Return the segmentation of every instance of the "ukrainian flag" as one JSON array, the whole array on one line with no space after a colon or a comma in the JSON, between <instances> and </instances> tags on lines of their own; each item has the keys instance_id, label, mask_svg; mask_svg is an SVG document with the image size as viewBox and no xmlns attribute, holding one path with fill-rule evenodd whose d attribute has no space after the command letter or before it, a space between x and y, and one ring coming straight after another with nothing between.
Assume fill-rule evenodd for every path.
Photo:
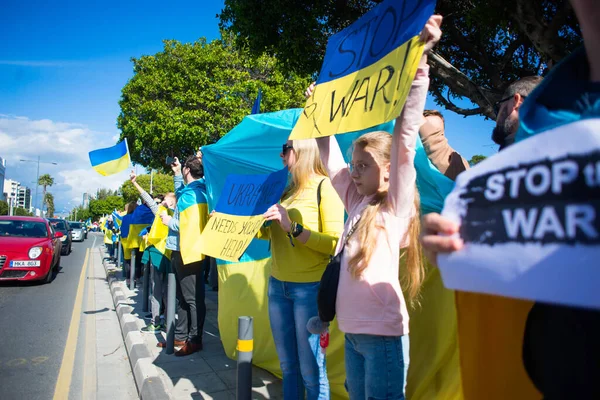
<instances>
[{"instance_id":1,"label":"ukrainian flag","mask_svg":"<svg viewBox=\"0 0 600 400\"><path fill-rule=\"evenodd\" d=\"M135 209L129 221L129 226L126 247L130 249L139 249L141 245L143 245L140 233L147 227L153 223L155 217L150 208L143 204Z\"/></svg>"},{"instance_id":2,"label":"ukrainian flag","mask_svg":"<svg viewBox=\"0 0 600 400\"><path fill-rule=\"evenodd\" d=\"M170 259L170 252L166 248L166 241L168 234L168 227L162 223L162 220L159 215L163 212L167 212L171 216L173 215L173 211L168 209L163 206L159 206L159 208L147 237L148 244L153 246L162 254L166 256Z\"/></svg>"},{"instance_id":3,"label":"ukrainian flag","mask_svg":"<svg viewBox=\"0 0 600 400\"><path fill-rule=\"evenodd\" d=\"M177 198L177 205L179 213L180 250L183 262L187 264L203 260L205 255L198 251L201 241L200 236L208 220L208 208L206 192L206 187L204 179L199 179L177 190L176 194Z\"/></svg>"},{"instance_id":4,"label":"ukrainian flag","mask_svg":"<svg viewBox=\"0 0 600 400\"><path fill-rule=\"evenodd\" d=\"M121 244L123 248L123 255L126 260L130 260L131 256L128 245L129 233L132 218L133 214L127 214L123 216L121 224Z\"/></svg>"},{"instance_id":5,"label":"ukrainian flag","mask_svg":"<svg viewBox=\"0 0 600 400\"><path fill-rule=\"evenodd\" d=\"M130 158L127 143L125 140L118 143L114 146L89 152L89 156L92 167L101 175L106 176L115 174L127 169L130 164Z\"/></svg>"}]
</instances>

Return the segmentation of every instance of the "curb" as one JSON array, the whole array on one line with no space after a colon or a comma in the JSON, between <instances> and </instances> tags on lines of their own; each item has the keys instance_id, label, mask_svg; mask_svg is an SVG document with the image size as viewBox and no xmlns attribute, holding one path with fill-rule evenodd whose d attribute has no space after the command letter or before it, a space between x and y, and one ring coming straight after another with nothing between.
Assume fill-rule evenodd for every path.
<instances>
[{"instance_id":1,"label":"curb","mask_svg":"<svg viewBox=\"0 0 600 400\"><path fill-rule=\"evenodd\" d=\"M149 349L145 344L140 329L146 325L138 318L132 314L133 308L129 299L125 294L122 283L114 276L115 270L109 269L110 264L103 258L102 262L106 275L114 305L121 329L123 338L140 399L145 400L162 400L172 398L171 394L171 390L160 376L159 371L153 363L154 359Z\"/></svg>"}]
</instances>

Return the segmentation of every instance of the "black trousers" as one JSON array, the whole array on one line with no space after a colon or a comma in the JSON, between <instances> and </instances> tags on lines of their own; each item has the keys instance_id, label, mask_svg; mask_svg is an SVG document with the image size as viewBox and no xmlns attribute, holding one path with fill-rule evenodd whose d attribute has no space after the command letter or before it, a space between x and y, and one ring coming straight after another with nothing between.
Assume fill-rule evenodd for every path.
<instances>
[{"instance_id":1,"label":"black trousers","mask_svg":"<svg viewBox=\"0 0 600 400\"><path fill-rule=\"evenodd\" d=\"M180 251L173 251L171 255L171 265L176 277L176 296L178 301L177 308L177 321L175 331L175 339L181 341L201 342L206 313L205 296L205 286L203 276L203 261L192 263L184 266Z\"/></svg>"},{"instance_id":2,"label":"black trousers","mask_svg":"<svg viewBox=\"0 0 600 400\"><path fill-rule=\"evenodd\" d=\"M525 367L534 384L542 392L544 400L565 399L575 399L579 400L600 399L600 311L580 308L541 303L534 303L527 320L524 339L523 356Z\"/></svg>"}]
</instances>

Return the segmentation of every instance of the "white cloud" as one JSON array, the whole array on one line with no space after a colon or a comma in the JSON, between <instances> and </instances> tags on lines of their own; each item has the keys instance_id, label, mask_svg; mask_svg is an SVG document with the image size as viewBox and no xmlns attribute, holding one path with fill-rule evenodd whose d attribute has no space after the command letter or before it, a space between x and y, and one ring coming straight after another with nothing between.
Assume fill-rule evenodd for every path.
<instances>
[{"instance_id":1,"label":"white cloud","mask_svg":"<svg viewBox=\"0 0 600 400\"><path fill-rule=\"evenodd\" d=\"M81 124L73 123L57 122L45 119L41 120L31 120L25 117L19 117L0 114L0 157L7 159L6 178L16 180L31 188L34 198L37 169L37 162L19 162L23 159L36 161L40 156L40 175L47 173L54 177L55 185L48 190L55 195L55 206L57 213L81 204L84 191L94 195L99 188L117 189L128 177L128 171L108 177L101 176L91 168L88 156L89 151L114 145L118 137L115 133L96 132ZM41 204L41 186L38 192L38 204ZM51 165L52 161L59 165Z\"/></svg>"}]
</instances>

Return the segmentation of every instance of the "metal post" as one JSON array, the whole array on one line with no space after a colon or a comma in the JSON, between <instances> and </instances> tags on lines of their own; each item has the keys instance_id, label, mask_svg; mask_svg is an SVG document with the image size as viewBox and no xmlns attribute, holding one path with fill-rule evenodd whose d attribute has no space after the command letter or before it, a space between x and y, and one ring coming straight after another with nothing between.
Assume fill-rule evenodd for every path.
<instances>
[{"instance_id":1,"label":"metal post","mask_svg":"<svg viewBox=\"0 0 600 400\"><path fill-rule=\"evenodd\" d=\"M142 287L143 297L142 304L143 312L148 312L149 294L149 289L150 283L149 274L150 270L149 266L149 262L143 266Z\"/></svg>"},{"instance_id":2,"label":"metal post","mask_svg":"<svg viewBox=\"0 0 600 400\"><path fill-rule=\"evenodd\" d=\"M176 299L176 282L175 275L172 271L168 273L167 312L166 318L167 324L166 354L174 354L175 323Z\"/></svg>"},{"instance_id":3,"label":"metal post","mask_svg":"<svg viewBox=\"0 0 600 400\"><path fill-rule=\"evenodd\" d=\"M252 392L252 367L253 345L253 318L251 317L243 316L238 318L238 327L237 356L237 375L236 396L237 400L250 400Z\"/></svg>"},{"instance_id":4,"label":"metal post","mask_svg":"<svg viewBox=\"0 0 600 400\"><path fill-rule=\"evenodd\" d=\"M38 196L39 178L40 159L40 157L38 154L37 166L37 170L36 187L35 198L36 208L38 204ZM41 210L41 217L45 217L43 215L43 204Z\"/></svg>"},{"instance_id":5,"label":"metal post","mask_svg":"<svg viewBox=\"0 0 600 400\"><path fill-rule=\"evenodd\" d=\"M117 267L120 268L122 267L121 260L121 254L122 250L121 243L119 240L117 243Z\"/></svg>"},{"instance_id":6,"label":"metal post","mask_svg":"<svg viewBox=\"0 0 600 400\"><path fill-rule=\"evenodd\" d=\"M135 286L135 273L136 255L135 248L131 250L130 271L130 290L134 290Z\"/></svg>"}]
</instances>

